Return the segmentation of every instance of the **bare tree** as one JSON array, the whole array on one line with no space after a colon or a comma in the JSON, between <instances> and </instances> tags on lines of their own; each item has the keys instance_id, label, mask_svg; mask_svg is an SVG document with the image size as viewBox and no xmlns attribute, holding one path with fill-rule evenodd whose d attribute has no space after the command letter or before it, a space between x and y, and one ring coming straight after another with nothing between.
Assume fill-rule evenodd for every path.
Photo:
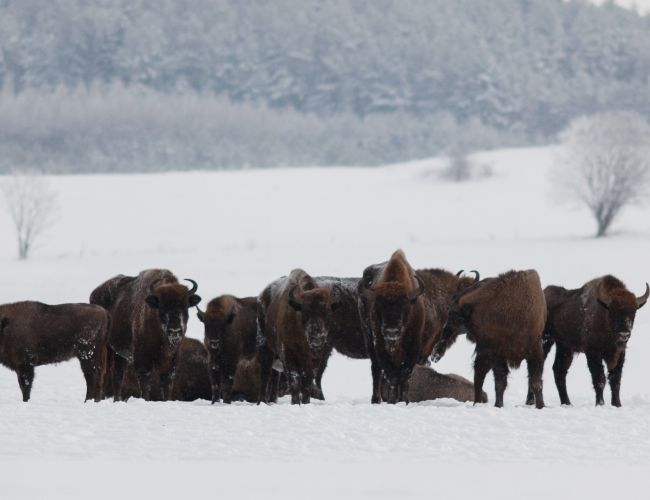
<instances>
[{"instance_id":1,"label":"bare tree","mask_svg":"<svg viewBox=\"0 0 650 500\"><path fill-rule=\"evenodd\" d=\"M650 182L650 127L643 117L634 112L616 112L599 114L578 118L561 134L562 148L554 175L559 194L567 201L575 201L588 207L597 222L597 237L605 236L611 224L626 205L638 203L647 195Z\"/></svg>"},{"instance_id":2,"label":"bare tree","mask_svg":"<svg viewBox=\"0 0 650 500\"><path fill-rule=\"evenodd\" d=\"M0 187L4 196L9 213L15 225L18 243L18 255L21 260L27 259L36 242L40 237L54 222L54 213L56 206L56 197L46 179L42 174L34 172L21 173L15 172L2 180Z\"/></svg>"}]
</instances>

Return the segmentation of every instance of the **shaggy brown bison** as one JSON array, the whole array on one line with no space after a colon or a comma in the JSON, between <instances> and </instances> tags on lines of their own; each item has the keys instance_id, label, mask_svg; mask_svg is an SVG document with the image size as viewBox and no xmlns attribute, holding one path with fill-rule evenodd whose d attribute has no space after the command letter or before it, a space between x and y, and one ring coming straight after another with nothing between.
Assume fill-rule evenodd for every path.
<instances>
[{"instance_id":1,"label":"shaggy brown bison","mask_svg":"<svg viewBox=\"0 0 650 500\"><path fill-rule=\"evenodd\" d=\"M417 402L426 401L443 398L450 398L462 402L473 401L475 396L474 391L474 384L470 381L459 375L455 374L441 374L430 368L425 366L416 365L413 370L409 383L409 389L408 398L410 402ZM382 386L382 397L386 400L388 397L388 391L386 386ZM483 390L481 402L487 402L487 395Z\"/></svg>"},{"instance_id":2,"label":"shaggy brown bison","mask_svg":"<svg viewBox=\"0 0 650 500\"><path fill-rule=\"evenodd\" d=\"M646 283L646 290L643 296L637 297L627 289L623 283L613 276L608 275L589 282L579 289L568 290L558 286L549 286L544 290L548 311L548 317L544 335L545 355L556 343L556 355L553 367L555 380L561 403L571 405L566 386L566 376L575 353L585 352L596 395L596 405L604 405L603 392L606 381L603 366L603 359L607 366L611 392L611 404L620 408L620 385L627 344L633 327L636 311L646 303L650 294L650 289Z\"/></svg>"},{"instance_id":3,"label":"shaggy brown bison","mask_svg":"<svg viewBox=\"0 0 650 500\"><path fill-rule=\"evenodd\" d=\"M330 289L319 287L313 278L300 268L291 272L289 276L278 279L264 289L258 299L258 336L257 341L261 375L261 387L259 400L274 401L277 395L278 371L273 370L273 365L280 365L287 379L292 398L292 404L309 403L311 396L311 387L318 369L322 364L323 356L329 356L327 321L328 311L336 309L340 304L332 300ZM273 384L269 383L273 371Z\"/></svg>"},{"instance_id":4,"label":"shaggy brown bison","mask_svg":"<svg viewBox=\"0 0 650 500\"><path fill-rule=\"evenodd\" d=\"M468 339L476 344L474 370L475 402L480 402L483 383L487 373L491 368L494 374L496 394L495 406L502 407L509 367L518 367L524 359L528 362L529 388L533 395L537 408L543 408L542 380L544 353L542 346L542 335L546 318L546 305L538 274L533 270L523 271L511 271L494 278L485 279L460 292L440 341L436 345L433 354L434 361L439 360L455 337L461 333L466 333Z\"/></svg>"},{"instance_id":5,"label":"shaggy brown bison","mask_svg":"<svg viewBox=\"0 0 650 500\"><path fill-rule=\"evenodd\" d=\"M359 294L359 313L366 332L368 352L371 360L371 369L373 380L373 390L372 403L381 402L381 380L384 375L389 385L388 402L408 401L408 383L412 370L422 357L426 308L423 296L425 289L424 281L414 272L402 251L398 249L387 262L371 266L365 269L358 286Z\"/></svg>"},{"instance_id":6,"label":"shaggy brown bison","mask_svg":"<svg viewBox=\"0 0 650 500\"><path fill-rule=\"evenodd\" d=\"M0 306L0 363L16 372L24 402L29 400L34 378L34 367L42 365L62 362L74 357L78 358L86 381L86 400L91 399L98 401L102 399L103 378L106 370L106 348L107 336L110 320L109 314L101 307L85 304L73 304L47 305L39 302L25 301Z\"/></svg>"},{"instance_id":7,"label":"shaggy brown bison","mask_svg":"<svg viewBox=\"0 0 650 500\"><path fill-rule=\"evenodd\" d=\"M201 299L195 293L198 285L191 279L192 288L188 288L178 282L177 278L168 270L153 269L144 271L134 278L120 275L105 282L92 292L90 301L101 305L111 311L112 321L108 340L112 351L112 388L114 400L118 401L122 399L122 382L126 367L132 364L138 381L141 395L144 399L151 400L151 389L154 378L158 379L162 400L168 400L176 366L176 359L180 343L186 332L189 308L198 304Z\"/></svg>"},{"instance_id":8,"label":"shaggy brown bison","mask_svg":"<svg viewBox=\"0 0 650 500\"><path fill-rule=\"evenodd\" d=\"M204 323L205 339L205 345L209 353L209 363L212 392L212 403L218 402L222 397L225 403L231 403L234 379L238 364L241 358L253 358L256 353L257 313L257 301L256 297L240 298L229 295L222 295L210 301L205 312L199 310L197 314L200 321Z\"/></svg>"}]
</instances>

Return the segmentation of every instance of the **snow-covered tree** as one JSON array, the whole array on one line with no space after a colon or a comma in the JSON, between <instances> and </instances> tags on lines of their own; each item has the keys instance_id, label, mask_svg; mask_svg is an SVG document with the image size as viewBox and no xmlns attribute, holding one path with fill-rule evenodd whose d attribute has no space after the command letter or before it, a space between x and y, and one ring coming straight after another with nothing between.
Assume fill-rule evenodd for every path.
<instances>
[{"instance_id":1,"label":"snow-covered tree","mask_svg":"<svg viewBox=\"0 0 650 500\"><path fill-rule=\"evenodd\" d=\"M595 218L597 225L596 237L604 237L612 223L626 205L641 202L648 193L650 185L650 127L642 116L631 112L618 112L592 115L576 119L561 135L563 147L555 173L555 177L560 194L568 201L577 201L587 207Z\"/></svg>"},{"instance_id":2,"label":"snow-covered tree","mask_svg":"<svg viewBox=\"0 0 650 500\"><path fill-rule=\"evenodd\" d=\"M1 180L0 188L5 199L7 209L15 226L18 246L18 255L21 260L27 259L35 244L43 234L54 222L54 211L56 207L56 195L42 174L32 172L30 173L15 173Z\"/></svg>"}]
</instances>

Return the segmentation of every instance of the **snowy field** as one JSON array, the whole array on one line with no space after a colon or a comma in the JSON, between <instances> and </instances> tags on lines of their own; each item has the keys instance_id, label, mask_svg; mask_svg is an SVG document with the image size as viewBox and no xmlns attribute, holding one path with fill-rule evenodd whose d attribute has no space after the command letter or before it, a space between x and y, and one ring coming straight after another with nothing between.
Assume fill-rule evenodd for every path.
<instances>
[{"instance_id":1,"label":"snowy field","mask_svg":"<svg viewBox=\"0 0 650 500\"><path fill-rule=\"evenodd\" d=\"M292 408L286 398L277 405L186 403L83 403L84 383L77 361L37 369L31 402L23 405L14 372L0 368L0 498L16 498L171 498L194 493L226 498L463 498L478 495L503 498L641 497L650 463L650 366L650 309L642 309L637 316L623 375L621 410L608 405L597 409L584 356L576 358L567 381L573 407L560 407L551 370L553 351L545 367L545 398L549 408L539 411L523 406L526 389L525 367L511 375L503 409L495 409L491 374L485 384L491 404L475 406L447 400L410 405L370 406L371 381L368 361L354 361L335 355L323 379L327 402ZM639 296L649 278L650 216L648 208L630 207L616 224L610 239L592 240L594 225L587 211L570 209L553 197L548 175L554 152L552 147L484 153L477 160L492 167L494 176L461 184L445 183L436 174L441 164L434 160L373 169L331 168L120 176L75 176L51 178L58 197L58 220L29 261L17 262L12 226L5 212L0 212L0 303L32 298L51 303L86 301L94 286L117 273L134 274L145 268L162 267L198 281L203 304L218 294L256 295L268 282L300 266L313 275L359 276L366 265L386 260L396 248L403 248L414 268L479 269L484 277L510 269L537 268L544 283L576 287L601 274L616 274ZM472 345L461 339L435 368L471 377ZM201 339L203 325L192 315L187 334Z\"/></svg>"}]
</instances>

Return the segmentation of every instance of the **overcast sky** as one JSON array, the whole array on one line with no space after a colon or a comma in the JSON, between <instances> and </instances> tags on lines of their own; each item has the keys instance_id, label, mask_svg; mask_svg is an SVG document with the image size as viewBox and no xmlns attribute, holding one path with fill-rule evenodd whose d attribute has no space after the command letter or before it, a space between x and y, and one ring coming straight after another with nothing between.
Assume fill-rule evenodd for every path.
<instances>
[{"instance_id":1,"label":"overcast sky","mask_svg":"<svg viewBox=\"0 0 650 500\"><path fill-rule=\"evenodd\" d=\"M617 4L627 7L632 7L636 6L640 12L645 13L650 12L650 0L615 0ZM591 0L595 3L600 4L606 0Z\"/></svg>"}]
</instances>

